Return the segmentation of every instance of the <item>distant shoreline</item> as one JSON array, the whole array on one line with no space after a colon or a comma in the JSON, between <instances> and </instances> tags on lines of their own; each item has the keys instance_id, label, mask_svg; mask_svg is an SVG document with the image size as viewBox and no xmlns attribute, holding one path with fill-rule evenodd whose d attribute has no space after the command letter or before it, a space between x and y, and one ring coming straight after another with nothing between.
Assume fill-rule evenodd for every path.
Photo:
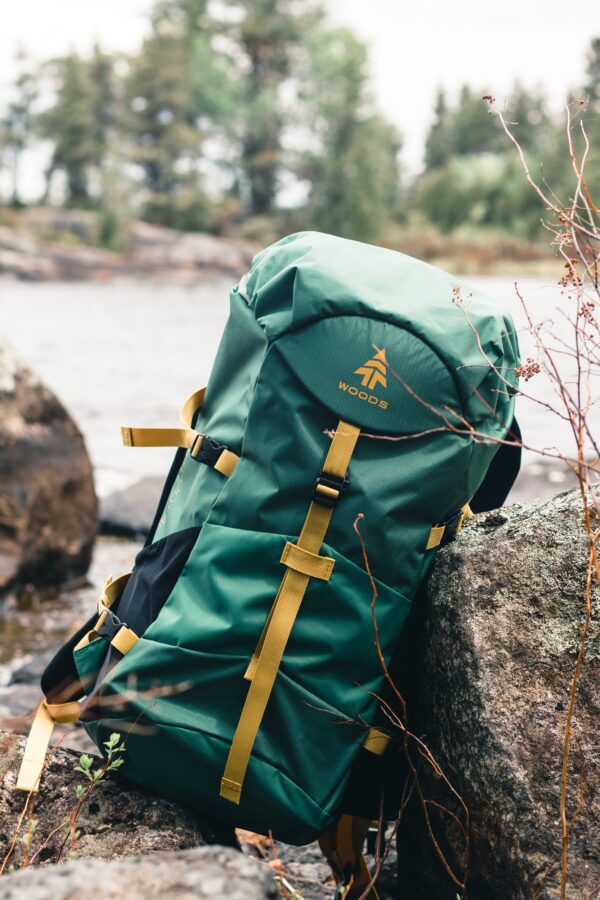
<instances>
[{"instance_id":1,"label":"distant shoreline","mask_svg":"<svg viewBox=\"0 0 600 900\"><path fill-rule=\"evenodd\" d=\"M48 208L32 208L18 211L0 211L0 275L31 281L110 281L117 278L161 280L167 278L185 283L221 276L239 277L249 266L254 255L261 247L258 242L234 235L225 237L205 233L183 232L134 220L121 222L121 235L118 251L101 247L101 219L97 212ZM405 253L462 276L484 275L520 278L531 277L546 278L556 282L561 276L562 261L547 248L522 239L494 232L462 232L446 235L427 225L417 227L394 224L381 239L381 245ZM263 240L266 244L279 236L274 233Z\"/></svg>"}]
</instances>

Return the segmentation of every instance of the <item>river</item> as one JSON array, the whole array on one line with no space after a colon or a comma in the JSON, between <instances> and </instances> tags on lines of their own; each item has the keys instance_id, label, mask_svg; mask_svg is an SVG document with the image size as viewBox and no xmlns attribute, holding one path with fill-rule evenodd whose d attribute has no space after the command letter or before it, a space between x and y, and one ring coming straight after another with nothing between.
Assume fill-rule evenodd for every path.
<instances>
[{"instance_id":1,"label":"river","mask_svg":"<svg viewBox=\"0 0 600 900\"><path fill-rule=\"evenodd\" d=\"M9 339L19 354L57 394L80 425L93 461L98 493L103 497L146 476L164 475L173 453L168 449L148 449L134 454L120 446L121 424L154 425L176 424L179 405L196 388L206 383L228 313L229 280L211 280L191 286L120 280L106 283L30 283L4 280L0 282L0 335ZM518 408L525 441L532 448L559 447L563 453L573 453L572 440L566 425L538 404L520 398ZM559 338L569 340L569 327L563 315L569 310L556 284L525 278L518 286L536 319L552 319ZM515 285L509 278L480 277L466 280L512 310L519 332L523 357L532 351ZM539 466L530 452L519 487L518 498L555 489L547 481L560 485L565 475L560 468ZM542 374L526 385L542 400L554 402L551 387ZM543 469L544 476L538 488L524 489ZM594 426L599 425L598 414L594 414Z\"/></svg>"}]
</instances>

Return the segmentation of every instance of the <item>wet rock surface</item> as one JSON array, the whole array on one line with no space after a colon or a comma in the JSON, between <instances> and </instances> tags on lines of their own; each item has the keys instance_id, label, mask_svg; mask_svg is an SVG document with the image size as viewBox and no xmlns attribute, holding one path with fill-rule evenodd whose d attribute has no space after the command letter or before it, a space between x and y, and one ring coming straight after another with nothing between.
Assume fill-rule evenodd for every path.
<instances>
[{"instance_id":1,"label":"wet rock surface","mask_svg":"<svg viewBox=\"0 0 600 900\"><path fill-rule=\"evenodd\" d=\"M91 464L81 435L75 423L53 393L43 385L35 375L17 359L11 348L0 341L0 592L13 583L58 584L85 572L88 568L97 527L97 507Z\"/></svg>"},{"instance_id":2,"label":"wet rock surface","mask_svg":"<svg viewBox=\"0 0 600 900\"><path fill-rule=\"evenodd\" d=\"M86 900L94 891L107 898L129 898L133 900L143 900L147 897L212 898L228 898L232 900L268 900L280 896L275 882L267 867L234 850L222 847L202 847L176 852L137 857L107 863L96 861L76 861L51 869L36 869L14 874L0 880L0 900L46 900L51 897L55 900Z\"/></svg>"},{"instance_id":3,"label":"wet rock surface","mask_svg":"<svg viewBox=\"0 0 600 900\"><path fill-rule=\"evenodd\" d=\"M469 811L470 861L468 869L468 896L474 900L502 898L557 898L560 849L559 795L566 712L585 611L584 596L589 550L583 524L581 499L576 491L527 507L511 507L479 517L437 559L414 638L419 648L419 686L416 696L417 721L414 725L462 796ZM577 696L568 789L568 820L575 816L570 839L568 898L592 898L600 885L600 705L597 688L600 678L599 597L596 589L587 653ZM458 893L434 853L417 804L405 815L400 840L400 883L409 886L408 896L454 900ZM449 816L431 807L435 833L455 871L460 873L464 862L464 843ZM439 778L430 777L425 767L422 777L425 795L458 811Z\"/></svg>"}]
</instances>

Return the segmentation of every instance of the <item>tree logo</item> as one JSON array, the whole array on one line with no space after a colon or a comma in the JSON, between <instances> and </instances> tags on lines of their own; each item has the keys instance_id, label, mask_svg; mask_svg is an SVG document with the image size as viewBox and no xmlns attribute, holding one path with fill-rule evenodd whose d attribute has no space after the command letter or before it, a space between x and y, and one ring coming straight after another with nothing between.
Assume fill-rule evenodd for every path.
<instances>
[{"instance_id":1,"label":"tree logo","mask_svg":"<svg viewBox=\"0 0 600 900\"><path fill-rule=\"evenodd\" d=\"M386 350L382 349L355 371L354 374L362 376L362 387L372 390L379 384L385 389L387 386L387 361L385 351Z\"/></svg>"}]
</instances>

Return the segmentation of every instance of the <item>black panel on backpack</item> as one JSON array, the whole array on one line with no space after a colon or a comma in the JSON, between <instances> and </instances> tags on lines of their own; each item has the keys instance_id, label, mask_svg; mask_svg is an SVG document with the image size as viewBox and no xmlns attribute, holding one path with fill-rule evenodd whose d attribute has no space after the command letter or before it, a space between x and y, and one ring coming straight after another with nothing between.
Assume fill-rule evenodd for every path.
<instances>
[{"instance_id":1,"label":"black panel on backpack","mask_svg":"<svg viewBox=\"0 0 600 900\"><path fill-rule=\"evenodd\" d=\"M137 555L133 572L114 610L119 621L127 626L140 636L156 618L172 591L177 581L200 532L199 525L172 533L152 544L145 546ZM106 625L107 635L111 627L109 614ZM103 628L98 633L103 636Z\"/></svg>"}]
</instances>

